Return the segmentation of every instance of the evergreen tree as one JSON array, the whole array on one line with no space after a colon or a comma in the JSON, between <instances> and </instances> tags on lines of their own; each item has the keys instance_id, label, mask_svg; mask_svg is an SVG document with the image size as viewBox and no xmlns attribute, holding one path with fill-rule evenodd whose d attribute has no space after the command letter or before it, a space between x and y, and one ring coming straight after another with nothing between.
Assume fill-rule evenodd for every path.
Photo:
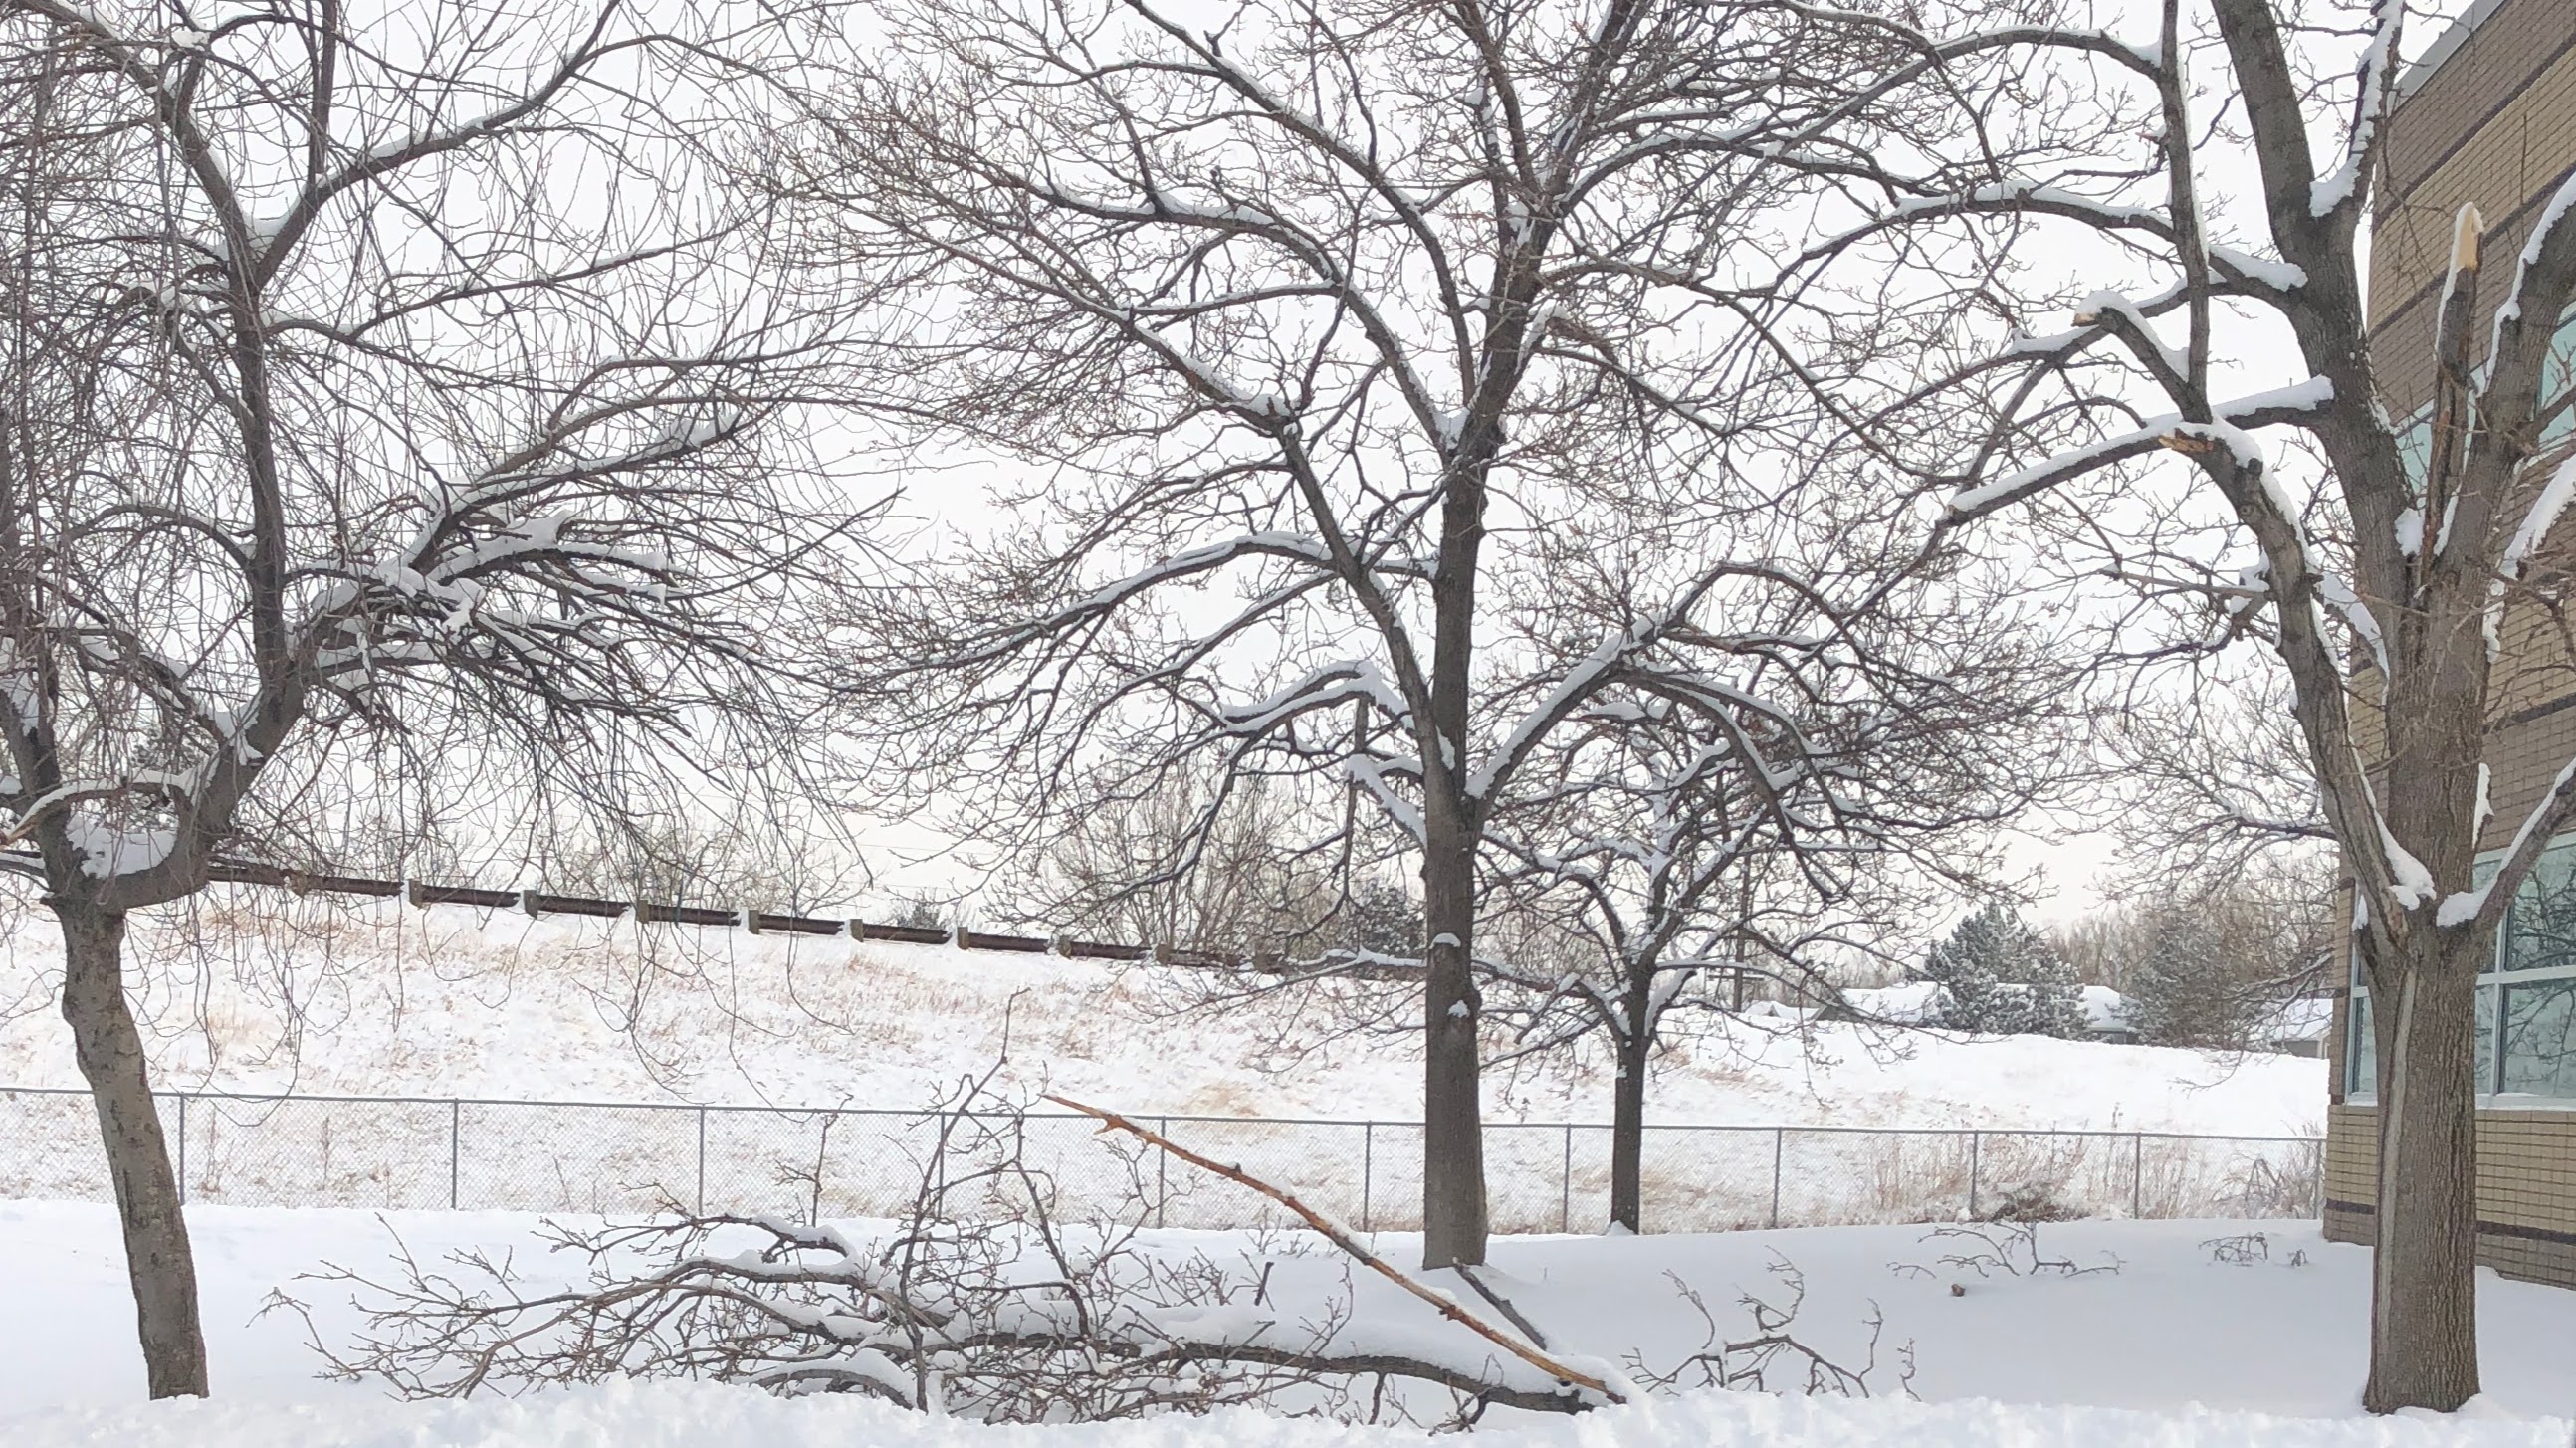
<instances>
[{"instance_id":1,"label":"evergreen tree","mask_svg":"<svg viewBox=\"0 0 2576 1448\"><path fill-rule=\"evenodd\" d=\"M2154 911L2132 980L2133 1019L2142 1040L2152 1044L2238 1049L2247 1044L2250 1017L2221 928L2205 914L2177 904Z\"/></svg>"},{"instance_id":2,"label":"evergreen tree","mask_svg":"<svg viewBox=\"0 0 2576 1448\"><path fill-rule=\"evenodd\" d=\"M1942 986L1946 999L1940 1022L1948 1028L1988 1034L2036 1033L2077 1039L2088 1032L2081 985L2071 965L2012 909L1999 903L1986 905L1964 919L1927 956L1915 977Z\"/></svg>"},{"instance_id":3,"label":"evergreen tree","mask_svg":"<svg viewBox=\"0 0 2576 1448\"><path fill-rule=\"evenodd\" d=\"M2074 966L2044 938L2037 938L2037 950L2029 959L2027 1032L2065 1039L2085 1039L2091 1035L2091 1023L2084 1003L2083 984Z\"/></svg>"},{"instance_id":4,"label":"evergreen tree","mask_svg":"<svg viewBox=\"0 0 2576 1448\"><path fill-rule=\"evenodd\" d=\"M1381 882L1367 882L1353 891L1348 902L1348 948L1366 955L1418 961L1423 956L1422 907L1403 889Z\"/></svg>"}]
</instances>

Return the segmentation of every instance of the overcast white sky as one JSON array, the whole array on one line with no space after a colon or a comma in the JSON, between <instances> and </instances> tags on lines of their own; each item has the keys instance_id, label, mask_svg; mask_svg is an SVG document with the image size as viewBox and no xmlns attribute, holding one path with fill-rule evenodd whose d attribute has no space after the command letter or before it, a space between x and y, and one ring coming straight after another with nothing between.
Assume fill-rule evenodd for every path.
<instances>
[{"instance_id":1,"label":"overcast white sky","mask_svg":"<svg viewBox=\"0 0 2576 1448\"><path fill-rule=\"evenodd\" d=\"M2073 818L2034 824L2032 833L2017 837L2009 847L2010 866L2036 884L2041 893L2031 913L2041 919L2063 922L2098 907L2103 876L2116 851L2114 838ZM953 850L945 836L923 821L906 821L875 828L870 863L878 882L865 904L872 908L915 890L945 894L970 889L978 874L970 861ZM990 521L980 488L969 471L961 470L925 475L909 490L906 511L973 531ZM2411 11L2405 52L2412 58L2433 47L2455 18L2471 9L2476 0L2418 0ZM2144 39L2152 37L2161 9L2159 0L2097 0L2093 21L2116 34ZM2242 203L2256 194L2256 179L2249 168L2244 175L2213 174L2208 180L2216 194ZM2250 357L2239 380L2248 390L2300 380L2297 376L2264 377ZM2275 348L2247 348L2257 356L2279 357Z\"/></svg>"}]
</instances>

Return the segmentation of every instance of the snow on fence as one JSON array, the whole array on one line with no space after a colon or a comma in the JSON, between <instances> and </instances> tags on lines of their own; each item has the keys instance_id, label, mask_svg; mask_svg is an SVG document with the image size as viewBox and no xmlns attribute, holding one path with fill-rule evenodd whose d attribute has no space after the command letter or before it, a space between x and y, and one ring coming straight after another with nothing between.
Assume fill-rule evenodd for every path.
<instances>
[{"instance_id":1,"label":"snow on fence","mask_svg":"<svg viewBox=\"0 0 2576 1448\"><path fill-rule=\"evenodd\" d=\"M816 1218L898 1215L917 1190L940 1125L933 1112L502 1100L160 1093L188 1201L257 1206L633 1213L663 1206ZM2004 1214L2150 1218L2313 1217L2322 1209L2319 1140L2132 1132L1669 1125L1648 1127L1644 1144L1646 1228L1666 1232L1933 1221ZM1174 1116L1138 1117L1185 1146L1235 1164L1363 1230L1418 1230L1422 1164L1417 1122ZM1217 1229L1286 1225L1285 1214L1252 1192L1193 1173L1069 1113L1035 1112L1020 1118L1030 1164L1053 1176L1060 1215L1120 1214L1143 1206L1159 1226ZM1607 1220L1610 1129L1594 1123L1489 1123L1485 1142L1494 1226L1515 1233L1595 1230ZM77 1089L0 1089L0 1197L107 1200L109 1192L88 1097Z\"/></svg>"}]
</instances>

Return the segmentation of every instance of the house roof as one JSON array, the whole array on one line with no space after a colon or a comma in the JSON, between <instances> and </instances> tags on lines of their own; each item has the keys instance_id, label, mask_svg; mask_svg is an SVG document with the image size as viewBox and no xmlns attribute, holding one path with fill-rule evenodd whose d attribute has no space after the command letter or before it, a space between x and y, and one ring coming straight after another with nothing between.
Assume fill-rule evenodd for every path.
<instances>
[{"instance_id":1,"label":"house roof","mask_svg":"<svg viewBox=\"0 0 2576 1448\"><path fill-rule=\"evenodd\" d=\"M2472 32L2510 0L2478 0L2449 25L2435 41L2400 77L2398 91L2401 97L2412 92L2456 52Z\"/></svg>"},{"instance_id":2,"label":"house roof","mask_svg":"<svg viewBox=\"0 0 2576 1448\"><path fill-rule=\"evenodd\" d=\"M2330 996L2298 997L2282 1003L2272 1019L2268 1033L2273 1041L2323 1040L2331 1031L2335 1002Z\"/></svg>"}]
</instances>

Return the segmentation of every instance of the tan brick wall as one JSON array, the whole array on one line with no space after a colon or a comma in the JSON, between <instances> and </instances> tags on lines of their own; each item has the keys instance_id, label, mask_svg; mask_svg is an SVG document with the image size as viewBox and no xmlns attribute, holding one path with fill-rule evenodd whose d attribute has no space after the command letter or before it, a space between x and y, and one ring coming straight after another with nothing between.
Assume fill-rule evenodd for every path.
<instances>
[{"instance_id":1,"label":"tan brick wall","mask_svg":"<svg viewBox=\"0 0 2576 1448\"><path fill-rule=\"evenodd\" d=\"M2502 848L2566 763L2576 758L2576 645L2543 608L2508 611L2497 672L2491 682L2490 723L2484 749L2493 814L2479 846L2481 851ZM2352 700L2353 735L2358 752L2376 768L2384 756L2384 735L2375 701L2376 674L2366 670L2353 679Z\"/></svg>"},{"instance_id":2,"label":"tan brick wall","mask_svg":"<svg viewBox=\"0 0 2576 1448\"><path fill-rule=\"evenodd\" d=\"M2562 694L2553 708L2490 732L2485 754L2490 772L2490 798L2495 812L2480 843L2482 849L2499 849L2507 844L2525 816L2571 758L2576 758L2576 699Z\"/></svg>"},{"instance_id":3,"label":"tan brick wall","mask_svg":"<svg viewBox=\"0 0 2576 1448\"><path fill-rule=\"evenodd\" d=\"M2374 223L2372 270L2373 351L2389 390L2391 412L2407 416L2430 394L2432 322L2459 207L2479 204L2491 228L2483 300L2489 314L2511 287L2513 262L2540 209L2576 164L2576 4L2565 0L2507 0L2401 106L2391 126L2381 206ZM2576 622L2533 602L2517 600L2501 620L2500 658L2490 697L2492 787L2501 827L2507 831L2576 749L2576 721L2532 722L2535 713L2576 693ZM2370 757L2378 757L2376 719L2361 719Z\"/></svg>"},{"instance_id":4,"label":"tan brick wall","mask_svg":"<svg viewBox=\"0 0 2576 1448\"><path fill-rule=\"evenodd\" d=\"M2576 5L2564 0L2514 0L2498 9L2401 107L2390 129L2387 179L2374 225L2370 309L2374 330L2373 349L2390 394L2386 399L2395 415L2407 416L2429 396L2432 373L2430 340L2457 214L2463 203L2479 205L2490 229L2481 299L2489 313L2511 287L2513 261L2545 199L2576 161Z\"/></svg>"},{"instance_id":5,"label":"tan brick wall","mask_svg":"<svg viewBox=\"0 0 2576 1448\"><path fill-rule=\"evenodd\" d=\"M2335 989L2327 1046L2330 1107L2342 1105L2347 1095L2346 1084L2348 1076L2346 1045L2350 1034L2351 1012L2351 994L2348 985ZM2337 909L2345 919L2350 916L2349 893L2337 892ZM2336 965L2337 979L2348 979L2349 961Z\"/></svg>"},{"instance_id":6,"label":"tan brick wall","mask_svg":"<svg viewBox=\"0 0 2576 1448\"><path fill-rule=\"evenodd\" d=\"M2511 1277L2576 1288L2576 1112L2490 1111L2478 1114L2480 1261ZM2365 1208L2375 1201L2376 1112L2368 1106L2330 1106L2324 1162L2327 1236L2338 1241L2369 1242L2374 1221Z\"/></svg>"},{"instance_id":7,"label":"tan brick wall","mask_svg":"<svg viewBox=\"0 0 2576 1448\"><path fill-rule=\"evenodd\" d=\"M2408 416L2428 398L2433 372L2432 328L2458 210L2474 202L2488 222L2480 329L2512 286L2514 260L2547 198L2576 165L2576 0L2506 0L2448 61L2410 96L2391 125L2387 177L2374 227L2371 299L2372 345L2394 415ZM2501 620L2499 663L2492 683L2486 756L2495 815L2482 847L2499 848L2576 749L2576 624L2535 603L2517 602ZM2576 1112L2480 1112L2478 1201L2481 1260L2506 1275L2576 1287ZM2338 1241L2369 1241L2373 1225L2376 1111L2343 1101L2347 1001L2340 1001L2329 1051L2333 1074L2324 1160L2327 1234ZM2368 759L2381 754L2367 677L2356 680L2356 725Z\"/></svg>"},{"instance_id":8,"label":"tan brick wall","mask_svg":"<svg viewBox=\"0 0 2576 1448\"><path fill-rule=\"evenodd\" d=\"M2489 1221L2544 1229L2576 1237L2576 1112L2499 1111L2481 1116L2479 1140L2482 1218Z\"/></svg>"},{"instance_id":9,"label":"tan brick wall","mask_svg":"<svg viewBox=\"0 0 2576 1448\"><path fill-rule=\"evenodd\" d=\"M2368 1203L2374 1199L2375 1127L2376 1114L2370 1107L2339 1106L2329 1108L2327 1141L2324 1157L2325 1195L2331 1201Z\"/></svg>"},{"instance_id":10,"label":"tan brick wall","mask_svg":"<svg viewBox=\"0 0 2576 1448\"><path fill-rule=\"evenodd\" d=\"M2576 620L2525 596L2508 605L2498 627L2499 655L2490 686L2489 718L2505 724L2540 707L2576 695ZM2554 560L2568 553L2567 535L2561 531L2550 551ZM2550 580L2553 592L2564 588L2563 582Z\"/></svg>"}]
</instances>

